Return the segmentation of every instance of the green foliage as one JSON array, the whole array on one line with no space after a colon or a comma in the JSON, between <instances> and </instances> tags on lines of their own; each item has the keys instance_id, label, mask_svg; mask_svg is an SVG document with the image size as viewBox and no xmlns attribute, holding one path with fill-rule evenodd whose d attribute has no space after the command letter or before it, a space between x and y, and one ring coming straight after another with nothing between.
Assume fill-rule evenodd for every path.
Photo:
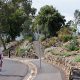
<instances>
[{"instance_id":1,"label":"green foliage","mask_svg":"<svg viewBox=\"0 0 80 80\"><path fill-rule=\"evenodd\" d=\"M78 30L76 28L72 28L72 31L75 32Z\"/></svg>"},{"instance_id":2,"label":"green foliage","mask_svg":"<svg viewBox=\"0 0 80 80\"><path fill-rule=\"evenodd\" d=\"M44 35L40 35L39 39L40 41L44 41L46 39Z\"/></svg>"},{"instance_id":3,"label":"green foliage","mask_svg":"<svg viewBox=\"0 0 80 80\"><path fill-rule=\"evenodd\" d=\"M40 25L38 26L40 30L45 36L45 38L47 34L52 35L56 35L56 32L60 30L61 26L64 25L65 19L64 20L64 16L61 15L58 11L59 10L56 10L53 6L45 5L47 6L43 6L40 10L39 13L36 17L34 23L36 25Z\"/></svg>"},{"instance_id":4,"label":"green foliage","mask_svg":"<svg viewBox=\"0 0 80 80\"><path fill-rule=\"evenodd\" d=\"M72 39L72 33L69 28L65 27L64 27L59 30L61 31L58 31L58 37L61 41L66 42Z\"/></svg>"},{"instance_id":5,"label":"green foliage","mask_svg":"<svg viewBox=\"0 0 80 80\"><path fill-rule=\"evenodd\" d=\"M70 43L69 45L66 45L66 48L70 51L75 51L79 50L78 43L76 38L74 38Z\"/></svg>"},{"instance_id":6,"label":"green foliage","mask_svg":"<svg viewBox=\"0 0 80 80\"><path fill-rule=\"evenodd\" d=\"M64 35L62 39L64 39L61 41L66 42L72 39L72 36L70 35Z\"/></svg>"},{"instance_id":7,"label":"green foliage","mask_svg":"<svg viewBox=\"0 0 80 80\"><path fill-rule=\"evenodd\" d=\"M24 24L22 25L23 31L22 32L24 37L26 34L30 34L31 32L30 24L31 25L32 24L32 20L29 16L29 18L25 20Z\"/></svg>"},{"instance_id":8,"label":"green foliage","mask_svg":"<svg viewBox=\"0 0 80 80\"><path fill-rule=\"evenodd\" d=\"M20 53L25 53L26 49L20 49Z\"/></svg>"},{"instance_id":9,"label":"green foliage","mask_svg":"<svg viewBox=\"0 0 80 80\"><path fill-rule=\"evenodd\" d=\"M26 38L30 41L28 42L32 42L33 39L31 35L30 37Z\"/></svg>"},{"instance_id":10,"label":"green foliage","mask_svg":"<svg viewBox=\"0 0 80 80\"><path fill-rule=\"evenodd\" d=\"M32 13L33 16L35 14L31 12L34 12L34 10L31 11L31 4L26 1L28 0L9 0L5 2L5 0L3 1L1 0L0 3L1 3L0 8L0 34L4 34L10 37L10 40L16 40L14 39L18 36L20 36L20 33L24 30L22 29L26 29L27 28L23 28L22 25L26 24L25 25L24 27L26 27L27 24L27 27L30 27L32 20L30 17L32 16L30 14ZM27 31L26 32L27 34Z\"/></svg>"},{"instance_id":11,"label":"green foliage","mask_svg":"<svg viewBox=\"0 0 80 80\"><path fill-rule=\"evenodd\" d=\"M15 40L15 37L18 36L19 36L19 35L22 30L21 26L24 21L24 19L23 15L24 11L18 7L17 8L18 4L15 3L15 4L11 1L10 3L8 2L5 3L4 1L2 5L0 8L1 12L0 10L0 25L2 28L3 33L9 36L11 36L9 37L13 40Z\"/></svg>"},{"instance_id":12,"label":"green foliage","mask_svg":"<svg viewBox=\"0 0 80 80\"><path fill-rule=\"evenodd\" d=\"M22 56L22 54L24 54L26 50L27 49L20 49L18 46L16 49L16 54L14 55L18 56Z\"/></svg>"},{"instance_id":13,"label":"green foliage","mask_svg":"<svg viewBox=\"0 0 80 80\"><path fill-rule=\"evenodd\" d=\"M37 8L32 8L31 11L32 16L34 17L37 10L35 9Z\"/></svg>"},{"instance_id":14,"label":"green foliage","mask_svg":"<svg viewBox=\"0 0 80 80\"><path fill-rule=\"evenodd\" d=\"M30 41L28 42L32 42L33 41L33 37L30 35L26 35L25 34L24 39Z\"/></svg>"},{"instance_id":15,"label":"green foliage","mask_svg":"<svg viewBox=\"0 0 80 80\"><path fill-rule=\"evenodd\" d=\"M55 44L57 41L57 37L53 37L49 39L48 39L45 44L45 46L44 44L45 48L51 47L51 46L55 45Z\"/></svg>"},{"instance_id":16,"label":"green foliage","mask_svg":"<svg viewBox=\"0 0 80 80\"><path fill-rule=\"evenodd\" d=\"M57 37L52 37L51 39L50 37L49 45L51 46L57 42Z\"/></svg>"},{"instance_id":17,"label":"green foliage","mask_svg":"<svg viewBox=\"0 0 80 80\"><path fill-rule=\"evenodd\" d=\"M78 57L77 55L73 61L76 62L80 62L80 54Z\"/></svg>"}]
</instances>

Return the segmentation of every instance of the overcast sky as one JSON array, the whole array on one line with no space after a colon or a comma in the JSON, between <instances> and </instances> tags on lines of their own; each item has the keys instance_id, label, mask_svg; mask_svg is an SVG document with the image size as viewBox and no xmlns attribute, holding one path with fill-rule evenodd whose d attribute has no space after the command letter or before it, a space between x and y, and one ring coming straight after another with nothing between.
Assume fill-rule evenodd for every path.
<instances>
[{"instance_id":1,"label":"overcast sky","mask_svg":"<svg viewBox=\"0 0 80 80\"><path fill-rule=\"evenodd\" d=\"M42 6L47 5L53 5L53 7L55 7L60 13L66 17L67 21L71 19L73 19L74 15L74 11L77 9L80 9L80 0L31 0L33 1L32 6L38 9L36 10L39 11Z\"/></svg>"}]
</instances>

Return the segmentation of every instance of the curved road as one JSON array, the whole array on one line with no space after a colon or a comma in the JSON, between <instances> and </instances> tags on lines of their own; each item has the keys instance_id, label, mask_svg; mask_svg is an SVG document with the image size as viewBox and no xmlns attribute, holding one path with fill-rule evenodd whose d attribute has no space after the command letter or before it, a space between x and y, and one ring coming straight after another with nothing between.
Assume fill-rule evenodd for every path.
<instances>
[{"instance_id":1,"label":"curved road","mask_svg":"<svg viewBox=\"0 0 80 80\"><path fill-rule=\"evenodd\" d=\"M38 69L38 73L35 79L33 80L66 80L65 77L64 73L62 72L64 71L62 71L54 66L53 66L49 64L44 62L44 60L41 60L41 59L44 55L43 48L40 42L39 41L35 41L33 42L34 48L36 53L40 59L36 60L31 61L36 65ZM40 65L41 63L41 67L40 69Z\"/></svg>"},{"instance_id":2,"label":"curved road","mask_svg":"<svg viewBox=\"0 0 80 80\"><path fill-rule=\"evenodd\" d=\"M0 72L0 80L22 80L24 78L28 71L28 67L25 67L27 66L22 64L22 63L10 60L5 59L4 61L3 59L3 63L2 72Z\"/></svg>"},{"instance_id":3,"label":"curved road","mask_svg":"<svg viewBox=\"0 0 80 80\"><path fill-rule=\"evenodd\" d=\"M66 80L65 77L64 73L59 69L55 67L57 66L53 66L47 63L45 63L42 59L42 64L40 69L40 65L39 62L40 64L39 59L37 60L32 60L32 62L36 65L38 69L38 73L35 79L33 80Z\"/></svg>"}]
</instances>

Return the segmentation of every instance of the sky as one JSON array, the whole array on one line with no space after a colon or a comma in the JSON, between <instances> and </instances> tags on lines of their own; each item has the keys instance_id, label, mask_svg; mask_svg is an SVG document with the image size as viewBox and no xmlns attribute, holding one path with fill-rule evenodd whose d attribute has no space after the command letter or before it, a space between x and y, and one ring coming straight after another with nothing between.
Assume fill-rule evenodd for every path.
<instances>
[{"instance_id":1,"label":"sky","mask_svg":"<svg viewBox=\"0 0 80 80\"><path fill-rule=\"evenodd\" d=\"M38 12L42 6L47 5L53 5L53 7L55 7L64 17L65 15L65 18L67 21L75 19L74 18L74 13L76 9L80 9L80 0L32 0L33 4L32 2L32 7L35 7L37 10L37 14Z\"/></svg>"}]
</instances>

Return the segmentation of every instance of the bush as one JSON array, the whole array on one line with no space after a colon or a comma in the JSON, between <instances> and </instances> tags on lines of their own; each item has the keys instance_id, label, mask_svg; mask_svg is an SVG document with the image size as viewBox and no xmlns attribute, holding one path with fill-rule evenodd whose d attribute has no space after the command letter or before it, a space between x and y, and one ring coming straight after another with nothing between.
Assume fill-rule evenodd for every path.
<instances>
[{"instance_id":1,"label":"bush","mask_svg":"<svg viewBox=\"0 0 80 80\"><path fill-rule=\"evenodd\" d=\"M66 42L72 39L72 36L70 35L66 35L64 36L63 37L63 41Z\"/></svg>"},{"instance_id":2,"label":"bush","mask_svg":"<svg viewBox=\"0 0 80 80\"><path fill-rule=\"evenodd\" d=\"M46 39L45 36L46 35L40 35L39 39L40 41L44 41Z\"/></svg>"},{"instance_id":3,"label":"bush","mask_svg":"<svg viewBox=\"0 0 80 80\"><path fill-rule=\"evenodd\" d=\"M49 39L46 44L46 47L50 47L54 45L57 41L57 37L53 37Z\"/></svg>"},{"instance_id":4,"label":"bush","mask_svg":"<svg viewBox=\"0 0 80 80\"><path fill-rule=\"evenodd\" d=\"M70 41L72 38L72 36L70 35L59 35L59 39L64 42Z\"/></svg>"},{"instance_id":5,"label":"bush","mask_svg":"<svg viewBox=\"0 0 80 80\"><path fill-rule=\"evenodd\" d=\"M18 56L22 56L22 54L24 54L26 50L27 49L20 49L20 47L17 47L16 50L16 54L14 55Z\"/></svg>"},{"instance_id":6,"label":"bush","mask_svg":"<svg viewBox=\"0 0 80 80\"><path fill-rule=\"evenodd\" d=\"M53 46L57 41L57 37L52 37L51 39L50 37L49 44L51 46Z\"/></svg>"},{"instance_id":7,"label":"bush","mask_svg":"<svg viewBox=\"0 0 80 80\"><path fill-rule=\"evenodd\" d=\"M27 38L26 39L30 41L28 42L32 42L33 40L32 36L27 36Z\"/></svg>"},{"instance_id":8,"label":"bush","mask_svg":"<svg viewBox=\"0 0 80 80\"><path fill-rule=\"evenodd\" d=\"M75 51L79 50L78 43L76 38L74 38L70 43L69 45L66 45L66 48L70 51Z\"/></svg>"},{"instance_id":9,"label":"bush","mask_svg":"<svg viewBox=\"0 0 80 80\"><path fill-rule=\"evenodd\" d=\"M27 41L32 42L33 39L31 35L26 35L28 36L24 36L24 39L29 40Z\"/></svg>"},{"instance_id":10,"label":"bush","mask_svg":"<svg viewBox=\"0 0 80 80\"><path fill-rule=\"evenodd\" d=\"M80 62L80 56L76 56L74 60L74 62Z\"/></svg>"},{"instance_id":11,"label":"bush","mask_svg":"<svg viewBox=\"0 0 80 80\"><path fill-rule=\"evenodd\" d=\"M32 42L33 39L30 35L28 38L29 42Z\"/></svg>"},{"instance_id":12,"label":"bush","mask_svg":"<svg viewBox=\"0 0 80 80\"><path fill-rule=\"evenodd\" d=\"M71 37L72 34L69 28L64 27L63 29L62 27L58 33L58 37L61 41L66 42L72 39L72 35Z\"/></svg>"},{"instance_id":13,"label":"bush","mask_svg":"<svg viewBox=\"0 0 80 80\"><path fill-rule=\"evenodd\" d=\"M54 37L50 38L48 40L48 38L44 41L42 43L45 48L47 48L53 46L57 41L57 37Z\"/></svg>"}]
</instances>

